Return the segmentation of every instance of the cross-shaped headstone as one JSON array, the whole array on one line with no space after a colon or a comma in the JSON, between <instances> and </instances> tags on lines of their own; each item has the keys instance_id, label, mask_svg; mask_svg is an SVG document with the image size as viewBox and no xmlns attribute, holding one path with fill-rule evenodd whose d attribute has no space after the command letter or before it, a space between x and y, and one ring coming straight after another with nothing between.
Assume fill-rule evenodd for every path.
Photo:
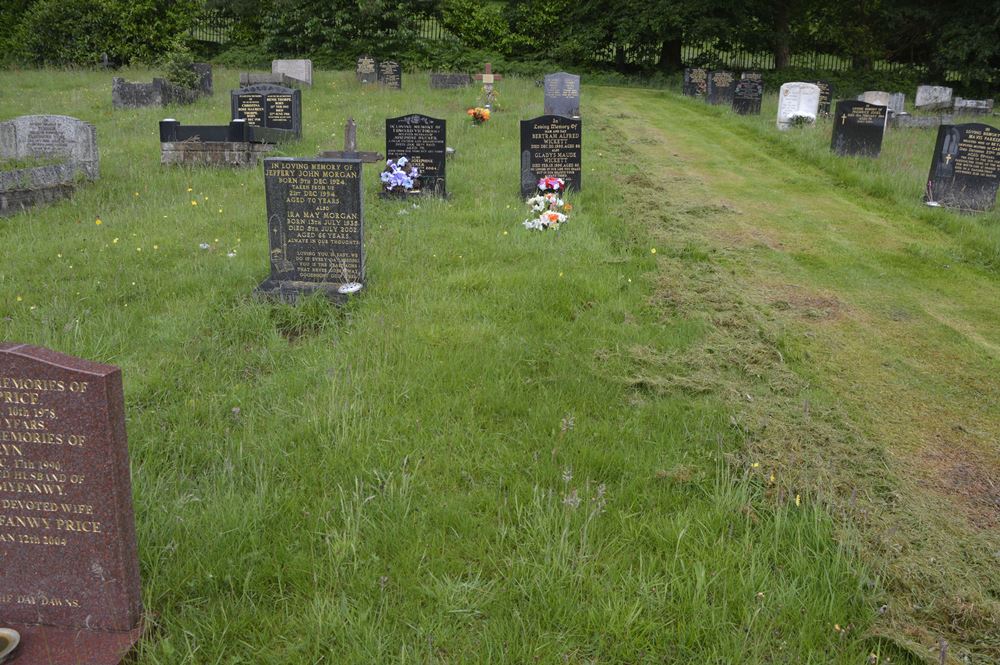
<instances>
[{"instance_id":1,"label":"cross-shaped headstone","mask_svg":"<svg viewBox=\"0 0 1000 665\"><path fill-rule=\"evenodd\" d=\"M357 150L356 131L356 124L353 118L349 118L345 126L344 139L344 150L340 151L327 151L321 152L319 156L324 158L345 159L357 159L367 163L375 163L383 161L383 157L380 153L374 152L360 152Z\"/></svg>"},{"instance_id":2,"label":"cross-shaped headstone","mask_svg":"<svg viewBox=\"0 0 1000 665\"><path fill-rule=\"evenodd\" d=\"M491 63L487 62L484 67L484 72L475 75L475 78L483 83L483 87L486 107L490 108L495 98L493 84L503 79L502 75L493 73Z\"/></svg>"}]
</instances>

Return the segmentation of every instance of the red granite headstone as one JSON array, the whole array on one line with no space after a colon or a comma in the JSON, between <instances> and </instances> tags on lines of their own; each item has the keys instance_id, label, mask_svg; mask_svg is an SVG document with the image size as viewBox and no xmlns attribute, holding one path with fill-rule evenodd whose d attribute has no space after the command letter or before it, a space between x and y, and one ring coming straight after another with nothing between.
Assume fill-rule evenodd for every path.
<instances>
[{"instance_id":1,"label":"red granite headstone","mask_svg":"<svg viewBox=\"0 0 1000 665\"><path fill-rule=\"evenodd\" d=\"M118 368L76 358L38 347L0 342L0 624L21 632L21 645L8 662L20 665L117 665L137 641L141 631L142 608L126 434L121 372Z\"/></svg>"}]
</instances>

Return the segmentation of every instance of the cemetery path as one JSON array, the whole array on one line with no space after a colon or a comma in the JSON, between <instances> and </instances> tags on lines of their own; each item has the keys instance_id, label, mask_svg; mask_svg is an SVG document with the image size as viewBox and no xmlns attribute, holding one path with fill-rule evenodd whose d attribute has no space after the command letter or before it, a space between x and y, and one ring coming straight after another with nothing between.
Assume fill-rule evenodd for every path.
<instances>
[{"instance_id":1,"label":"cemetery path","mask_svg":"<svg viewBox=\"0 0 1000 665\"><path fill-rule=\"evenodd\" d=\"M852 521L861 526L872 560L886 567L887 585L895 596L878 631L926 660L939 636L947 636L956 655L963 649L994 662L1000 658L1000 573L995 558L1000 549L1000 315L1000 282L996 275L959 261L958 240L893 204L838 186L819 168L790 158L743 127L694 101L653 91L595 88L590 101L609 130L621 134L625 155L634 154L646 217L658 220L651 232L669 250L662 252L659 303L692 315L691 300L700 299L703 314L718 322L721 300L737 300L779 328L775 350L782 360L762 375L774 390L765 400L737 407L778 423L755 439L748 454L773 458L800 485L821 496L871 499L875 508ZM780 384L786 358L807 386L792 399L783 396Z\"/></svg>"}]
</instances>

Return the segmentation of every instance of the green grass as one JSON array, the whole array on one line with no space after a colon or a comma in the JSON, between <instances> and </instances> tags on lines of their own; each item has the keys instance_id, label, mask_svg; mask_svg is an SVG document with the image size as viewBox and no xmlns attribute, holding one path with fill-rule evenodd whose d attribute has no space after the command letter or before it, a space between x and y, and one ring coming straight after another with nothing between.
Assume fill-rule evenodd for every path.
<instances>
[{"instance_id":1,"label":"green grass","mask_svg":"<svg viewBox=\"0 0 1000 665\"><path fill-rule=\"evenodd\" d=\"M893 597L864 533L831 513L826 470L815 479L767 478L788 464L740 407L773 391L814 400L817 422L840 388L808 383L829 370L818 349L774 325L769 312L723 276L742 267L704 235L710 227L753 209L757 199L782 212L792 234L808 234L813 223L781 207L804 197L860 200L860 208L908 214L896 200L871 198L845 175L833 194L817 169L758 172L753 151L805 154L810 137L767 139L754 120L729 119L671 96L619 90L584 89L585 191L573 197L574 217L561 233L530 234L519 227L526 214L518 195L518 120L541 114L542 94L530 80L504 80L500 109L484 127L473 127L465 114L477 91L430 91L426 75L405 75L403 92L361 88L350 73L319 72L303 95L305 136L280 154L307 156L339 145L346 116L355 117L361 150L384 150L383 119L414 111L445 118L456 157L448 163L450 201L423 200L417 208L377 199L377 167L365 172L368 282L364 295L340 310L313 299L294 306L257 303L250 292L269 272L262 171L161 168L155 123L168 116L187 124L225 124L237 71L216 70L216 95L185 108L112 111L108 73L45 71L0 72L0 117L49 112L71 115L97 124L102 177L64 202L0 221L0 321L3 336L123 367L144 599L152 628L138 651L137 663L491 662L648 663L863 663L872 654L914 663L876 611ZM809 452L826 436L847 447L849 427L834 413L827 424L777 421ZM790 259L810 274L836 274L852 247L832 257L802 245ZM954 218L955 234L968 233L970 247L989 246L989 222ZM953 244L936 236L933 243L914 242L906 265L916 267ZM709 147L733 161L713 167L725 184L682 173L710 161ZM890 491L872 470L857 482L883 496ZM772 198L765 183L776 174L795 192ZM127 71L129 80L149 80L152 71ZM793 366L775 362L784 350Z\"/></svg>"}]
</instances>

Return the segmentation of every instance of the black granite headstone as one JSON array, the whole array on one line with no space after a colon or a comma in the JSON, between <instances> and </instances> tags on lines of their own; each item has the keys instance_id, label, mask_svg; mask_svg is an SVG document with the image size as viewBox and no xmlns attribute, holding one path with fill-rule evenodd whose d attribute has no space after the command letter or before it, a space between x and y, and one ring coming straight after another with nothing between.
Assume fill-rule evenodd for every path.
<instances>
[{"instance_id":1,"label":"black granite headstone","mask_svg":"<svg viewBox=\"0 0 1000 665\"><path fill-rule=\"evenodd\" d=\"M362 55L357 59L356 70L356 78L358 82L366 84L376 83L378 76L378 63L373 57L366 55Z\"/></svg>"},{"instance_id":2,"label":"black granite headstone","mask_svg":"<svg viewBox=\"0 0 1000 665\"><path fill-rule=\"evenodd\" d=\"M943 125L939 128L934 154L926 188L925 201L929 205L972 211L988 211L994 207L1000 178L1000 129L985 124L971 123L958 125Z\"/></svg>"},{"instance_id":3,"label":"black granite headstone","mask_svg":"<svg viewBox=\"0 0 1000 665\"><path fill-rule=\"evenodd\" d=\"M759 115L761 111L761 104L763 92L763 83L752 79L742 79L736 83L734 90L732 106L734 112L741 115Z\"/></svg>"},{"instance_id":4,"label":"black granite headstone","mask_svg":"<svg viewBox=\"0 0 1000 665\"><path fill-rule=\"evenodd\" d=\"M231 91L231 109L232 119L245 119L250 126L291 131L297 139L302 135L302 113L301 90L265 84L259 84Z\"/></svg>"},{"instance_id":5,"label":"black granite headstone","mask_svg":"<svg viewBox=\"0 0 1000 665\"><path fill-rule=\"evenodd\" d=\"M432 89L447 89L468 87L471 83L471 77L466 73L432 73L430 76L430 84Z\"/></svg>"},{"instance_id":6,"label":"black granite headstone","mask_svg":"<svg viewBox=\"0 0 1000 665\"><path fill-rule=\"evenodd\" d=\"M568 117L580 117L580 76L562 72L546 75L544 79L544 115L560 115Z\"/></svg>"},{"instance_id":7,"label":"black granite headstone","mask_svg":"<svg viewBox=\"0 0 1000 665\"><path fill-rule=\"evenodd\" d=\"M446 121L419 114L414 114L395 118L386 119L386 158L395 161L405 156L419 171L422 192L447 197L446 176Z\"/></svg>"},{"instance_id":8,"label":"black granite headstone","mask_svg":"<svg viewBox=\"0 0 1000 665\"><path fill-rule=\"evenodd\" d=\"M708 70L701 68L687 68L684 73L683 94L687 96L704 98L707 94L708 86Z\"/></svg>"},{"instance_id":9,"label":"black granite headstone","mask_svg":"<svg viewBox=\"0 0 1000 665\"><path fill-rule=\"evenodd\" d=\"M834 90L832 83L826 80L818 80L812 82L820 88L820 94L818 116L828 116L830 115Z\"/></svg>"},{"instance_id":10,"label":"black granite headstone","mask_svg":"<svg viewBox=\"0 0 1000 665\"><path fill-rule=\"evenodd\" d=\"M379 62L378 67L378 82L381 86L394 89L401 89L402 85L402 76L401 67L398 62L389 60Z\"/></svg>"},{"instance_id":11,"label":"black granite headstone","mask_svg":"<svg viewBox=\"0 0 1000 665\"><path fill-rule=\"evenodd\" d=\"M536 191L538 181L544 177L557 177L565 180L567 189L581 190L582 186L582 121L555 115L544 115L533 119L521 121L521 193L525 198Z\"/></svg>"},{"instance_id":12,"label":"black granite headstone","mask_svg":"<svg viewBox=\"0 0 1000 665\"><path fill-rule=\"evenodd\" d=\"M734 74L729 71L711 71L708 77L707 100L710 104L717 105L730 105L732 102L736 80Z\"/></svg>"},{"instance_id":13,"label":"black granite headstone","mask_svg":"<svg viewBox=\"0 0 1000 665\"><path fill-rule=\"evenodd\" d=\"M840 156L879 157L888 117L888 107L859 101L845 100L837 103L831 142L831 150Z\"/></svg>"},{"instance_id":14,"label":"black granite headstone","mask_svg":"<svg viewBox=\"0 0 1000 665\"><path fill-rule=\"evenodd\" d=\"M333 301L344 301L341 286L364 282L364 238L362 176L362 163L358 160L343 160L316 158L268 158L263 161L270 247L271 276L256 289L258 294L292 303L300 296L320 291Z\"/></svg>"}]
</instances>

